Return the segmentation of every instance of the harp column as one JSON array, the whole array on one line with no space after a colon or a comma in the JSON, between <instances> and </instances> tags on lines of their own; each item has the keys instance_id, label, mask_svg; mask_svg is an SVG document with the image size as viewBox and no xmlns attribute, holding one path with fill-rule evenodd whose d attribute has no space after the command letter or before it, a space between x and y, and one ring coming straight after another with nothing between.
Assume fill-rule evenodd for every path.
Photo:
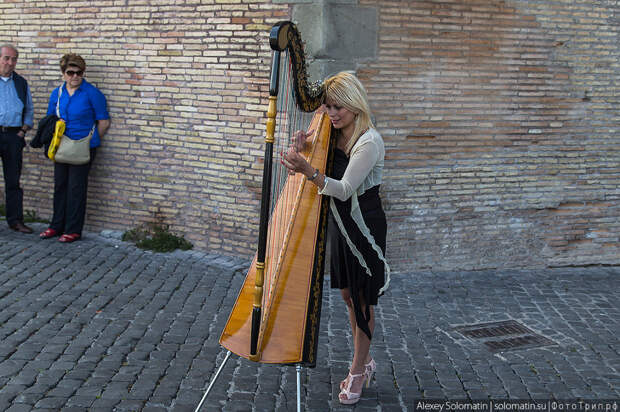
<instances>
[{"instance_id":1,"label":"harp column","mask_svg":"<svg viewBox=\"0 0 620 412\"><path fill-rule=\"evenodd\" d=\"M255 287L252 315L252 323L250 347L250 360L255 361L260 361L260 354L258 351L258 339L260 328L262 309L262 302L264 279L266 249L270 208L273 153L273 146L275 138L275 131L277 111L277 102L279 74L280 51L275 50L273 55L270 84L270 93L267 113L262 194L261 203L260 221L257 253Z\"/></svg>"}]
</instances>

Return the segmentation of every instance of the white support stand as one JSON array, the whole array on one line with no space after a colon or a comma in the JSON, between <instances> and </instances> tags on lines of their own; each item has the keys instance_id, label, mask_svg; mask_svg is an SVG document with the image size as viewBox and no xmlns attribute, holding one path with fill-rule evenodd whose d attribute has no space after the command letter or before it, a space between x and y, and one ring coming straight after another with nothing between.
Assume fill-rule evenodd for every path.
<instances>
[{"instance_id":1,"label":"white support stand","mask_svg":"<svg viewBox=\"0 0 620 412\"><path fill-rule=\"evenodd\" d=\"M301 365L297 364L296 366L297 386L297 412L301 412L301 369L302 369Z\"/></svg>"},{"instance_id":2,"label":"white support stand","mask_svg":"<svg viewBox=\"0 0 620 412\"><path fill-rule=\"evenodd\" d=\"M217 370L213 378L196 408L194 412L199 412L205 401L212 387L215 383L218 378L221 371L227 362L232 352L228 351L223 361ZM297 394L297 412L301 412L301 372L302 368L301 365L297 364L296 367Z\"/></svg>"},{"instance_id":3,"label":"white support stand","mask_svg":"<svg viewBox=\"0 0 620 412\"><path fill-rule=\"evenodd\" d=\"M214 377L210 383L207 389L195 410L195 412L199 412L210 391L212 387L216 381L221 371L225 365L231 354L232 353L228 350L226 356L224 359L222 363L216 372L216 373Z\"/></svg>"}]
</instances>

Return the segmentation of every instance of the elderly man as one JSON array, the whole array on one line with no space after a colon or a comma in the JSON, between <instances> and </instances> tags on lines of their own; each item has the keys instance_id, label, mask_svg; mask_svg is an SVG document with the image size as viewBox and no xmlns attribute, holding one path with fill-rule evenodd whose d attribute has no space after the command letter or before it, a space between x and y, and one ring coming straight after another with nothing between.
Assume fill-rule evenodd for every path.
<instances>
[{"instance_id":1,"label":"elderly man","mask_svg":"<svg viewBox=\"0 0 620 412\"><path fill-rule=\"evenodd\" d=\"M6 204L6 217L9 227L16 231L24 233L32 233L32 229L23 224L23 191L20 185L20 179L22 167L22 152L25 145L25 135L33 126L33 104L31 94L26 80L15 72L18 55L18 51L13 45L5 44L0 46L1 53L0 58L0 155L2 162L5 186Z\"/></svg>"}]
</instances>

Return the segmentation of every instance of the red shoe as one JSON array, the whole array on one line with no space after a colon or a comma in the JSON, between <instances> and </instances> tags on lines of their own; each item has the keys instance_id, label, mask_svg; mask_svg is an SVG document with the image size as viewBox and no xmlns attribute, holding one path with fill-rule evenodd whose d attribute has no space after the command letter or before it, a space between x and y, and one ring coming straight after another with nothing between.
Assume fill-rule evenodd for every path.
<instances>
[{"instance_id":1,"label":"red shoe","mask_svg":"<svg viewBox=\"0 0 620 412\"><path fill-rule=\"evenodd\" d=\"M39 235L41 239L46 239L60 235L58 234L60 233L51 228L49 228L47 229Z\"/></svg>"},{"instance_id":2,"label":"red shoe","mask_svg":"<svg viewBox=\"0 0 620 412\"><path fill-rule=\"evenodd\" d=\"M59 242L66 243L71 243L79 239L80 239L80 234L74 233L72 234L65 234L61 236L60 237L58 240Z\"/></svg>"}]
</instances>

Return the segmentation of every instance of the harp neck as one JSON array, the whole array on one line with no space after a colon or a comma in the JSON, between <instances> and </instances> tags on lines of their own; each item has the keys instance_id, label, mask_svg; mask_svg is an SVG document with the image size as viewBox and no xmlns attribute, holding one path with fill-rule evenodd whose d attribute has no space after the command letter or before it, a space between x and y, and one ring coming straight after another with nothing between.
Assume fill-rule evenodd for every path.
<instances>
[{"instance_id":1,"label":"harp neck","mask_svg":"<svg viewBox=\"0 0 620 412\"><path fill-rule=\"evenodd\" d=\"M321 82L310 83L308 76L303 43L299 32L295 24L289 21L285 21L275 24L272 28L270 34L270 45L274 52L274 64L272 67L272 75L270 87L270 94L273 96L278 94L278 83L277 76L274 81L274 66L278 65L279 59L279 53L288 50L291 62L292 70L292 81L296 104L303 112L312 112L319 108L323 101L324 91Z\"/></svg>"}]
</instances>

